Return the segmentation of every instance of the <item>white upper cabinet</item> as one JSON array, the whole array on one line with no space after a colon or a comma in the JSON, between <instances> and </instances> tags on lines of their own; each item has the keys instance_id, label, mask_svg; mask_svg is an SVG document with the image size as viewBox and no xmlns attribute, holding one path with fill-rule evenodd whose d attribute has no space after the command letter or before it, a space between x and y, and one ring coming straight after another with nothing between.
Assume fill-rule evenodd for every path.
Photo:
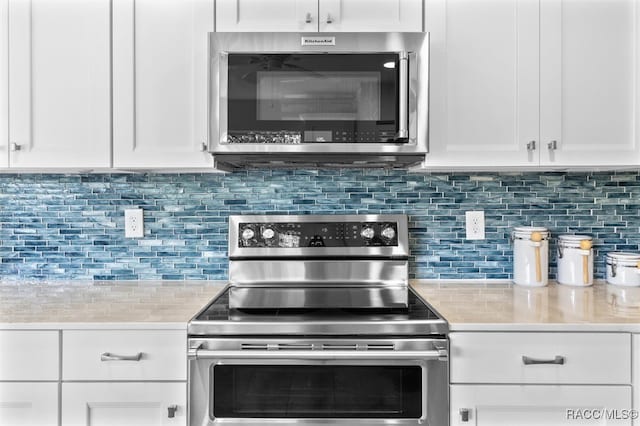
<instances>
[{"instance_id":1,"label":"white upper cabinet","mask_svg":"<svg viewBox=\"0 0 640 426\"><path fill-rule=\"evenodd\" d=\"M8 89L8 127L10 150L9 166L23 168L98 168L110 166L111 141L111 125L110 0L8 0L8 34L0 34L0 56L0 78L6 79L4 51L7 47L4 38L8 36ZM0 15L5 22L6 9ZM4 145L0 152L7 152ZM6 144L0 138L0 145Z\"/></svg>"},{"instance_id":2,"label":"white upper cabinet","mask_svg":"<svg viewBox=\"0 0 640 426\"><path fill-rule=\"evenodd\" d=\"M579 166L597 167L637 165L640 161L639 70L640 4L634 0L425 0L426 31L431 32L431 61L430 144L426 167L519 168L528 166L549 168Z\"/></svg>"},{"instance_id":3,"label":"white upper cabinet","mask_svg":"<svg viewBox=\"0 0 640 426\"><path fill-rule=\"evenodd\" d=\"M538 24L539 14L537 1L426 0L426 30L430 32L430 128L429 151L426 158L427 166L451 166L458 167L499 164L517 166L538 165L538 160L533 151L527 152L527 146L533 149L532 141L537 141L539 120L538 111L539 82L538 61Z\"/></svg>"},{"instance_id":4,"label":"white upper cabinet","mask_svg":"<svg viewBox=\"0 0 640 426\"><path fill-rule=\"evenodd\" d=\"M114 168L171 168L192 169L213 167L213 157L207 152L208 64L208 33L214 30L214 0L113 0L113 140Z\"/></svg>"},{"instance_id":5,"label":"white upper cabinet","mask_svg":"<svg viewBox=\"0 0 640 426\"><path fill-rule=\"evenodd\" d=\"M422 0L250 0L216 0L216 31L275 32L375 32L391 31L418 32L422 31Z\"/></svg>"},{"instance_id":6,"label":"white upper cabinet","mask_svg":"<svg viewBox=\"0 0 640 426\"><path fill-rule=\"evenodd\" d=\"M8 124L8 35L8 31L0 31L0 168L4 168L8 167L9 155ZM0 27L8 25L8 0L0 0Z\"/></svg>"},{"instance_id":7,"label":"white upper cabinet","mask_svg":"<svg viewBox=\"0 0 640 426\"><path fill-rule=\"evenodd\" d=\"M640 90L640 66L640 3L636 0L541 0L541 124L541 163L552 165L587 166L638 165L640 161L640 116L639 112Z\"/></svg>"}]
</instances>

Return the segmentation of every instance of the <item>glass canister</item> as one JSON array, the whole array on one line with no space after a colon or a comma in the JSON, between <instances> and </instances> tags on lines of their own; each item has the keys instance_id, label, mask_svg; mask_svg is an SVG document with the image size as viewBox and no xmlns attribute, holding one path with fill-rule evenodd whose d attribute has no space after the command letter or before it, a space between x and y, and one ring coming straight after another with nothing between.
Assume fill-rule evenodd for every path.
<instances>
[{"instance_id":1,"label":"glass canister","mask_svg":"<svg viewBox=\"0 0 640 426\"><path fill-rule=\"evenodd\" d=\"M557 280L559 284L578 286L589 286L593 284L593 240L591 236L583 235L560 235L558 238L557 255Z\"/></svg>"},{"instance_id":2,"label":"glass canister","mask_svg":"<svg viewBox=\"0 0 640 426\"><path fill-rule=\"evenodd\" d=\"M515 284L526 286L545 286L548 282L548 246L550 234L547 228L541 227L515 227L512 234L512 238L514 246L513 251L513 280Z\"/></svg>"},{"instance_id":3,"label":"glass canister","mask_svg":"<svg viewBox=\"0 0 640 426\"><path fill-rule=\"evenodd\" d=\"M618 252L611 252L606 255L606 282L613 285L628 286L640 286L640 254L636 253Z\"/></svg>"}]
</instances>

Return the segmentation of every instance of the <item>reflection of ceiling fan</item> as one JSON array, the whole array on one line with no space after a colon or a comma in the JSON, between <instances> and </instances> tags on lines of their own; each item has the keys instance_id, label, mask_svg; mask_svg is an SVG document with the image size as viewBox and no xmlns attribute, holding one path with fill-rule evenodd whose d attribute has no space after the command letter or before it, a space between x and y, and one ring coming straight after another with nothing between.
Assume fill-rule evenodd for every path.
<instances>
[{"instance_id":1,"label":"reflection of ceiling fan","mask_svg":"<svg viewBox=\"0 0 640 426\"><path fill-rule=\"evenodd\" d=\"M263 54L250 57L248 65L251 68L240 78L244 79L251 74L257 71L294 70L299 71L303 71L308 73L312 73L312 71L291 62L300 60L298 56L283 54Z\"/></svg>"}]
</instances>

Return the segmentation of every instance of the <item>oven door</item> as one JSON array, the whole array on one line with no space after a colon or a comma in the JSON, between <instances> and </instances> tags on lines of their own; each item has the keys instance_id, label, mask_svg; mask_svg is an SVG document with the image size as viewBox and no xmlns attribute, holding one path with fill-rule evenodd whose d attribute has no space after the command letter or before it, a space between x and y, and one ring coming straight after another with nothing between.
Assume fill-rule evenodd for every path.
<instances>
[{"instance_id":1,"label":"oven door","mask_svg":"<svg viewBox=\"0 0 640 426\"><path fill-rule=\"evenodd\" d=\"M250 426L297 423L308 425L445 425L448 420L448 382L446 357L441 350L403 352L377 350L258 350L237 351L199 351L190 358L190 405L189 424L193 426L216 425L220 424Z\"/></svg>"}]
</instances>

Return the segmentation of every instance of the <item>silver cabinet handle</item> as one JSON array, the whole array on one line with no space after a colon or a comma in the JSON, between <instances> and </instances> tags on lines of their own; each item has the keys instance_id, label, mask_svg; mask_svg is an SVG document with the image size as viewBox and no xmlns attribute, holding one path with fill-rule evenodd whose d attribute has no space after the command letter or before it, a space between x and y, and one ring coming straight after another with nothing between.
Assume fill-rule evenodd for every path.
<instances>
[{"instance_id":1,"label":"silver cabinet handle","mask_svg":"<svg viewBox=\"0 0 640 426\"><path fill-rule=\"evenodd\" d=\"M134 355L118 355L107 352L101 354L101 361L139 361L143 358L143 354L144 353L140 352Z\"/></svg>"},{"instance_id":2,"label":"silver cabinet handle","mask_svg":"<svg viewBox=\"0 0 640 426\"><path fill-rule=\"evenodd\" d=\"M397 138L401 139L409 137L408 130L408 99L409 83L408 60L408 56L407 52L401 52L399 56L399 92L398 131Z\"/></svg>"},{"instance_id":3,"label":"silver cabinet handle","mask_svg":"<svg viewBox=\"0 0 640 426\"><path fill-rule=\"evenodd\" d=\"M522 356L522 360L525 365L533 365L546 364L565 365L565 357L557 355L554 359L537 359L526 356Z\"/></svg>"},{"instance_id":4,"label":"silver cabinet handle","mask_svg":"<svg viewBox=\"0 0 640 426\"><path fill-rule=\"evenodd\" d=\"M461 419L461 422L468 422L470 417L470 410L465 408L463 408L459 410L459 411Z\"/></svg>"},{"instance_id":5,"label":"silver cabinet handle","mask_svg":"<svg viewBox=\"0 0 640 426\"><path fill-rule=\"evenodd\" d=\"M202 142L200 148L201 152L206 152L208 150L208 146L206 142Z\"/></svg>"},{"instance_id":6,"label":"silver cabinet handle","mask_svg":"<svg viewBox=\"0 0 640 426\"><path fill-rule=\"evenodd\" d=\"M333 22L333 20L330 14L327 15L326 23L328 24L332 24Z\"/></svg>"},{"instance_id":7,"label":"silver cabinet handle","mask_svg":"<svg viewBox=\"0 0 640 426\"><path fill-rule=\"evenodd\" d=\"M305 22L308 24L312 23L313 20L312 17L311 13L307 13L306 15Z\"/></svg>"},{"instance_id":8,"label":"silver cabinet handle","mask_svg":"<svg viewBox=\"0 0 640 426\"><path fill-rule=\"evenodd\" d=\"M526 146L527 150L531 152L532 151L536 150L536 141L531 141L526 144Z\"/></svg>"},{"instance_id":9,"label":"silver cabinet handle","mask_svg":"<svg viewBox=\"0 0 640 426\"><path fill-rule=\"evenodd\" d=\"M548 142L547 146L549 150L556 150L557 148L557 141L555 140Z\"/></svg>"},{"instance_id":10,"label":"silver cabinet handle","mask_svg":"<svg viewBox=\"0 0 640 426\"><path fill-rule=\"evenodd\" d=\"M169 405L171 406L167 407L168 413L168 418L175 418L175 414L178 409L178 406L176 405Z\"/></svg>"},{"instance_id":11,"label":"silver cabinet handle","mask_svg":"<svg viewBox=\"0 0 640 426\"><path fill-rule=\"evenodd\" d=\"M21 145L14 142L10 143L10 151L14 152L22 150L21 149Z\"/></svg>"}]
</instances>

